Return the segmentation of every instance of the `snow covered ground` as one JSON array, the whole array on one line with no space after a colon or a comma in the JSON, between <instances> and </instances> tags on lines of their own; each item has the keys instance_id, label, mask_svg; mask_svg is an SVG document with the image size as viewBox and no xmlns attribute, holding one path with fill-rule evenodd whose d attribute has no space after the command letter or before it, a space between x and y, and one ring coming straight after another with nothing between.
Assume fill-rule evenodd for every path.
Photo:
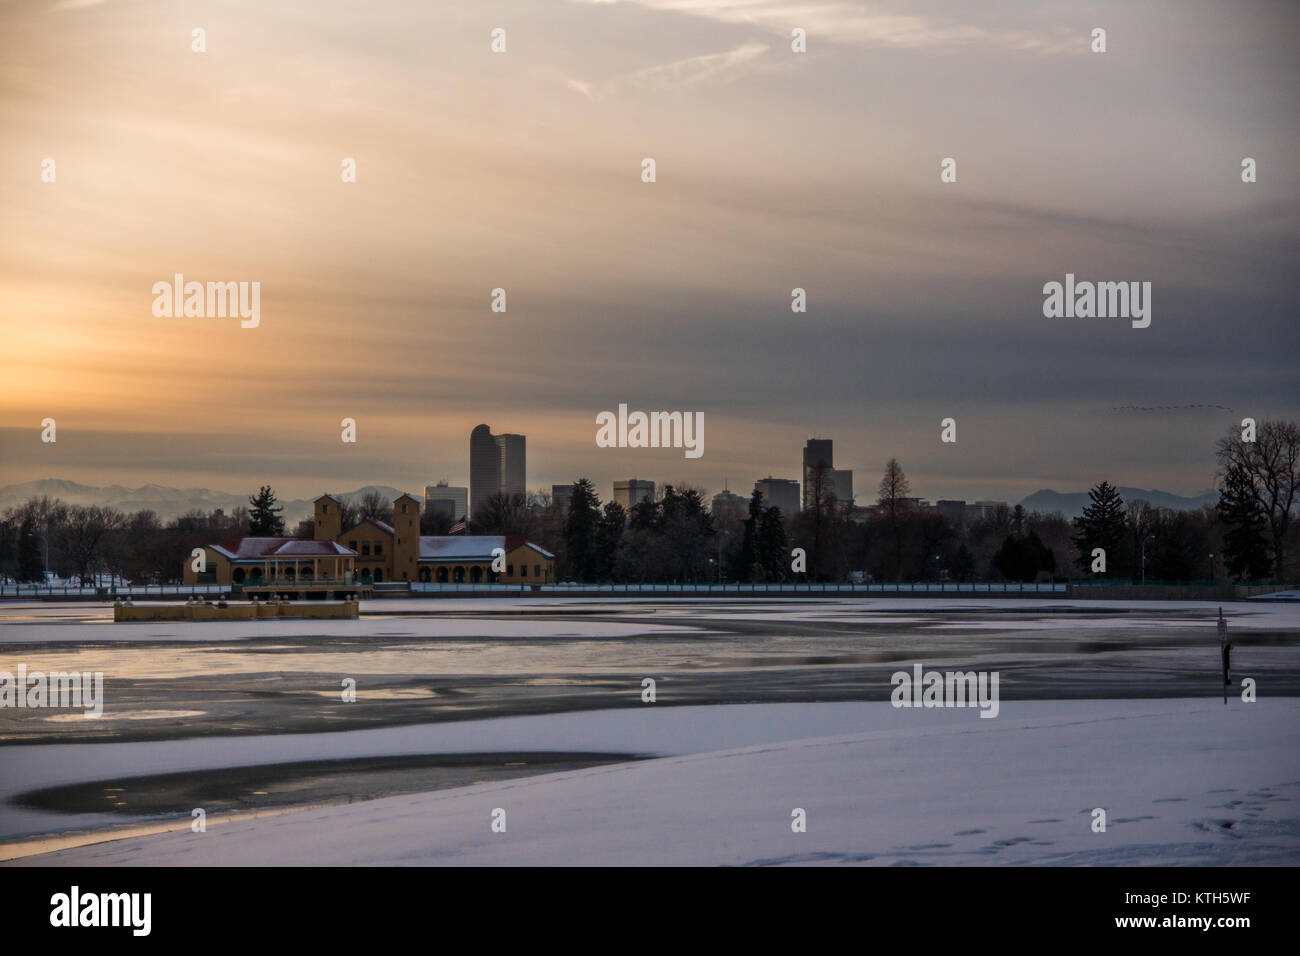
<instances>
[{"instance_id":1,"label":"snow covered ground","mask_svg":"<svg viewBox=\"0 0 1300 956\"><path fill-rule=\"evenodd\" d=\"M901 710L881 702L625 709L317 735L16 748L2 786L11 795L15 777L28 786L117 774L366 753L464 752L510 748L666 754L657 759L213 824L203 833L164 831L19 860L38 865L167 865L520 864L524 865L1001 864L1298 864L1300 856L1300 699L1265 699L1249 705L1231 697L1227 707L1219 700L1004 701L999 718L982 720L974 710ZM1094 808L1106 810L1106 832L1093 831ZM806 811L806 832L792 832L794 810ZM506 832L490 828L496 809L505 810Z\"/></svg>"}]
</instances>

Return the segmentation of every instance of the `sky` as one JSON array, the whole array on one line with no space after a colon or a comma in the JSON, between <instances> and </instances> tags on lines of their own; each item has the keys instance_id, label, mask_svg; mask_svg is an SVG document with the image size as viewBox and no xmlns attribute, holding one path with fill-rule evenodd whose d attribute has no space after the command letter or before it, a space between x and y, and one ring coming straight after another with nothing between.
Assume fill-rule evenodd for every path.
<instances>
[{"instance_id":1,"label":"sky","mask_svg":"<svg viewBox=\"0 0 1300 956\"><path fill-rule=\"evenodd\" d=\"M604 498L613 479L637 477L745 494L761 476L799 478L802 442L814 435L835 440L835 467L854 469L857 500L872 500L886 460L897 456L921 497L1015 500L1040 488L1079 491L1101 481L1192 495L1215 484L1214 440L1244 417L1300 419L1297 158L1297 8L1282 3L886 2L759 0L198 3L186 0L0 0L0 485L53 476L95 485L153 483L241 492L269 482L286 498L377 482L414 490L440 479L467 485L469 433L476 424L527 435L530 488L591 477ZM1151 282L1151 327L1138 330L1123 318L1045 318L1043 286L1070 273L1082 280ZM704 451L596 447L596 416L623 403L634 409L704 413ZM154 316L153 284L185 279L261 283L260 324L244 329L237 318ZM340 441L342 418L356 419L357 443ZM957 182L940 182L940 161L956 159ZM807 312L791 312L793 288L806 289ZM1242 158L1256 160L1257 182L1242 183ZM806 30L806 54L791 50L792 29ZM956 419L956 443L939 440L946 417ZM44 418L56 419L57 441L41 441ZM506 289L506 312L491 311L494 288ZM642 182L643 158L656 160L656 182ZM1091 51L1095 27L1106 30L1106 53ZM356 160L356 182L342 182L343 159ZM491 51L493 29L505 30L506 52Z\"/></svg>"}]
</instances>

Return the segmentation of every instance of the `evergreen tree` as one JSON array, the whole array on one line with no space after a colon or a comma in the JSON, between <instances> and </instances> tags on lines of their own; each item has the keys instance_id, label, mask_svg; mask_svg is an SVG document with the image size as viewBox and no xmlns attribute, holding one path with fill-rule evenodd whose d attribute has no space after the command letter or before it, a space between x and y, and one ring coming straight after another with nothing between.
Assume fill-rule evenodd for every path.
<instances>
[{"instance_id":1,"label":"evergreen tree","mask_svg":"<svg viewBox=\"0 0 1300 956\"><path fill-rule=\"evenodd\" d=\"M781 510L774 506L763 510L759 525L757 548L764 581L783 581L789 568L789 552L785 525Z\"/></svg>"},{"instance_id":2,"label":"evergreen tree","mask_svg":"<svg viewBox=\"0 0 1300 956\"><path fill-rule=\"evenodd\" d=\"M282 535L284 531L284 521L280 514L284 509L277 504L277 498L270 486L262 486L256 496L250 496L249 529L249 537L270 537Z\"/></svg>"},{"instance_id":3,"label":"evergreen tree","mask_svg":"<svg viewBox=\"0 0 1300 956\"><path fill-rule=\"evenodd\" d=\"M596 578L607 581L612 575L616 557L626 524L626 512L620 503L612 501L605 505L595 530L594 542L593 571Z\"/></svg>"},{"instance_id":4,"label":"evergreen tree","mask_svg":"<svg viewBox=\"0 0 1300 956\"><path fill-rule=\"evenodd\" d=\"M763 510L763 494L755 487L750 499L747 519L744 523L743 536L735 571L736 580L743 583L748 583L758 580L761 572L759 553L759 532Z\"/></svg>"},{"instance_id":5,"label":"evergreen tree","mask_svg":"<svg viewBox=\"0 0 1300 956\"><path fill-rule=\"evenodd\" d=\"M958 548L950 568L950 574L953 579L960 582L966 582L974 580L976 573L976 558L964 542Z\"/></svg>"},{"instance_id":6,"label":"evergreen tree","mask_svg":"<svg viewBox=\"0 0 1300 956\"><path fill-rule=\"evenodd\" d=\"M1220 499L1216 506L1219 517L1227 529L1223 539L1224 562L1229 575L1240 580L1260 580L1269 576L1272 566L1269 555L1267 539L1268 521L1254 482L1248 470L1241 464L1235 463L1228 468L1225 475Z\"/></svg>"},{"instance_id":7,"label":"evergreen tree","mask_svg":"<svg viewBox=\"0 0 1300 956\"><path fill-rule=\"evenodd\" d=\"M1055 572L1055 556L1042 542L1036 531L1032 531L1027 535L1012 534L1005 539L1002 546L994 557L994 565L1002 576L1010 581L1029 582L1035 581L1040 571Z\"/></svg>"},{"instance_id":8,"label":"evergreen tree","mask_svg":"<svg viewBox=\"0 0 1300 956\"><path fill-rule=\"evenodd\" d=\"M41 546L34 520L29 516L24 518L19 527L18 546L17 579L23 582L43 582L45 569Z\"/></svg>"},{"instance_id":9,"label":"evergreen tree","mask_svg":"<svg viewBox=\"0 0 1300 956\"><path fill-rule=\"evenodd\" d=\"M1082 516L1073 520L1077 533L1075 541L1079 554L1078 563L1085 572L1090 571L1093 560L1092 551L1096 548L1105 549L1108 576L1122 576L1127 567L1123 550L1127 540L1124 503L1116 488L1104 480L1088 492L1092 503L1084 508Z\"/></svg>"},{"instance_id":10,"label":"evergreen tree","mask_svg":"<svg viewBox=\"0 0 1300 956\"><path fill-rule=\"evenodd\" d=\"M573 484L564 532L568 576L580 582L591 581L595 573L595 535L599 512L599 500L590 479L582 478Z\"/></svg>"}]
</instances>

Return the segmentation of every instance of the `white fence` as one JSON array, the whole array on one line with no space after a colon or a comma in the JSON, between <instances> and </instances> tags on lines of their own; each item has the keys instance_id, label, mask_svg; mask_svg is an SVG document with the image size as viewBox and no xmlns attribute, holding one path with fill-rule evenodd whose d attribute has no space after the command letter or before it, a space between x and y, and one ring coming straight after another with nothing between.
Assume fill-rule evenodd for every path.
<instances>
[{"instance_id":1,"label":"white fence","mask_svg":"<svg viewBox=\"0 0 1300 956\"><path fill-rule=\"evenodd\" d=\"M414 582L409 585L411 594L448 594L507 595L544 594L716 594L720 595L881 594L963 593L974 594L1067 594L1067 583L963 583L947 582L888 584L782 583L760 584L693 584L689 583L593 584L556 584L430 583ZM228 585L209 584L193 585L147 585L89 586L0 583L0 598L99 597L173 597L206 596L238 593L238 589Z\"/></svg>"},{"instance_id":2,"label":"white fence","mask_svg":"<svg viewBox=\"0 0 1300 956\"><path fill-rule=\"evenodd\" d=\"M810 594L979 593L989 594L1020 593L1066 594L1069 589L1067 583L972 583L937 582L933 583L874 584L813 584L791 583L753 584L699 584L683 583L661 584L466 584L412 583L409 590L416 594L464 593L469 594L580 593L603 594L691 593L714 594Z\"/></svg>"}]
</instances>

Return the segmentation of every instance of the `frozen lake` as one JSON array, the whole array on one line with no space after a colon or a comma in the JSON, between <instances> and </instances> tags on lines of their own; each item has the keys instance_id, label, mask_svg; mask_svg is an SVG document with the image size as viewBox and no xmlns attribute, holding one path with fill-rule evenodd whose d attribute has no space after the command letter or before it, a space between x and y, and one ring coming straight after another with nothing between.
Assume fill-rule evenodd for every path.
<instances>
[{"instance_id":1,"label":"frozen lake","mask_svg":"<svg viewBox=\"0 0 1300 956\"><path fill-rule=\"evenodd\" d=\"M619 822L625 786L663 794L651 817L683 815L712 832L727 832L724 820L699 817L690 801L733 801L742 820L768 819L765 800L806 783L792 807L823 802L849 843L809 839L789 848L777 829L743 850L664 858L661 862L1176 862L1182 838L1192 861L1293 862L1300 678L1300 603L1226 604L1235 678L1254 679L1260 703L1222 703L1215 604L996 599L675 600L512 599L369 602L360 620L113 624L107 605L0 604L0 671L103 671L106 701L102 718L48 709L0 708L0 842L0 859L67 845L68 861L116 863L128 842L170 839L149 830L188 829L189 809L207 806L218 830L234 835L259 826L301 834L274 845L284 861L259 856L264 830L210 858L213 842L139 856L138 862L293 862L311 830L295 831L299 815L343 813L339 803L434 808L469 826L479 815L476 793L527 792L533 815L564 820L568 800ZM927 669L999 672L1001 715L986 721L970 710L899 710L888 706L892 674L918 663ZM1043 794L1083 775L1110 782L1105 800L1162 804L1162 813L1119 811L1129 834L1156 827L1152 851L1128 855L1101 841L1077 842L1076 820ZM561 846L588 846L591 856L555 855L554 862L619 862L611 847L646 853L647 847L549 829L520 842L431 844L417 862L543 862ZM858 813L827 788L848 787L921 836L906 844L869 839ZM904 774L936 817L906 817L906 794L880 774ZM406 862L327 840L335 862ZM989 826L1007 804L1025 810L1013 833ZM379 846L416 820L397 812L376 833ZM1215 811L1248 805L1222 833L1205 830ZM908 746L933 754L939 765L907 763ZM134 832L130 840L75 849L76 844ZM656 703L642 702L643 679L656 681ZM356 701L341 700L341 682L356 681ZM575 784L615 787L606 799ZM285 812L268 820L242 819L250 812ZM1026 795L1019 792L1027 773L1041 777ZM950 816L967 823L940 834ZM1035 828L1067 829L1046 839ZM734 778L723 767L750 768Z\"/></svg>"}]
</instances>

